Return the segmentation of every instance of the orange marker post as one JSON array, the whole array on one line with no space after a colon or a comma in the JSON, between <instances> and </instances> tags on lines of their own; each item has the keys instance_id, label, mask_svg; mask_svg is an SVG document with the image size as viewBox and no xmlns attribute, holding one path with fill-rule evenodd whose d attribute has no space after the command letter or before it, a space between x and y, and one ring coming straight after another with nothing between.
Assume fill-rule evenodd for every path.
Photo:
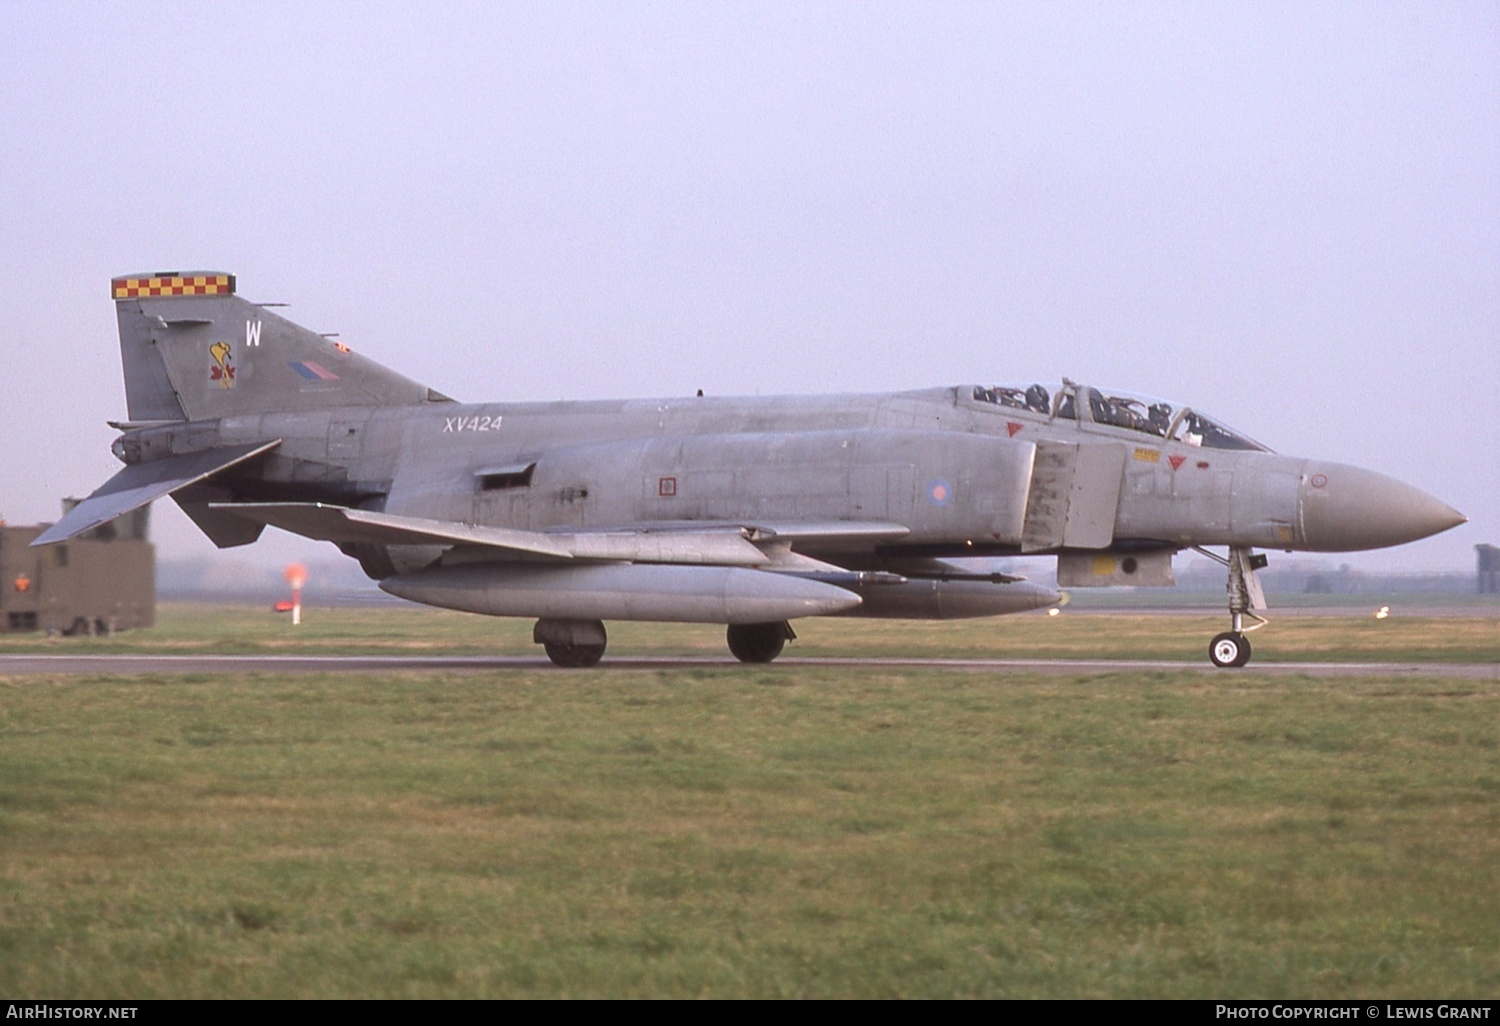
<instances>
[{"instance_id":1,"label":"orange marker post","mask_svg":"<svg viewBox=\"0 0 1500 1026\"><path fill-rule=\"evenodd\" d=\"M301 590L306 582L308 574L306 568L299 563L292 563L284 570L284 578L292 588L292 622L294 626L300 625L301 601Z\"/></svg>"}]
</instances>

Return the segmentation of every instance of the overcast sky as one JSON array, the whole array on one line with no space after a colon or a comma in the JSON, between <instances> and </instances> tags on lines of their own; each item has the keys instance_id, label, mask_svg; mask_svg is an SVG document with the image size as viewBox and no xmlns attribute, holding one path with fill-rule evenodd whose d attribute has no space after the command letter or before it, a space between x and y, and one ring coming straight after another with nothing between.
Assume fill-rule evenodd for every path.
<instances>
[{"instance_id":1,"label":"overcast sky","mask_svg":"<svg viewBox=\"0 0 1500 1026\"><path fill-rule=\"evenodd\" d=\"M193 267L234 272L247 299L291 303L287 315L458 399L481 400L892 390L964 382L1086 381L1193 404L1283 452L1361 464L1422 487L1467 513L1472 523L1434 539L1352 560L1365 569L1472 569L1474 543L1500 543L1500 4L1476 3L504 3L0 3L0 514L14 524L56 519L58 496L86 494L116 470L105 420L125 415L109 278L128 271ZM214 551L168 502L156 509L156 538L165 557ZM331 547L284 537L256 548L262 561L331 553Z\"/></svg>"}]
</instances>

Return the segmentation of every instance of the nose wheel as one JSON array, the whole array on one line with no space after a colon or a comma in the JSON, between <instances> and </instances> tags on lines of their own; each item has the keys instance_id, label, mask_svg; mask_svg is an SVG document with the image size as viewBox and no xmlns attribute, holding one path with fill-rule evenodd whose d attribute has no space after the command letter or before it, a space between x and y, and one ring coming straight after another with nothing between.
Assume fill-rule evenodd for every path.
<instances>
[{"instance_id":1,"label":"nose wheel","mask_svg":"<svg viewBox=\"0 0 1500 1026\"><path fill-rule=\"evenodd\" d=\"M1219 668L1244 667L1251 659L1251 645L1245 633L1265 625L1268 621L1251 610L1266 609L1264 594L1254 572L1266 565L1266 556L1253 553L1249 548L1231 547L1227 559L1194 545L1195 550L1225 566L1228 571L1227 589L1231 622L1231 629L1214 637L1209 646L1210 661ZM1247 627L1245 623L1246 616L1255 622Z\"/></svg>"},{"instance_id":2,"label":"nose wheel","mask_svg":"<svg viewBox=\"0 0 1500 1026\"><path fill-rule=\"evenodd\" d=\"M1249 662L1251 655L1251 644L1243 633L1230 631L1219 634L1212 641L1209 647L1210 660L1219 668L1242 667Z\"/></svg>"}]
</instances>

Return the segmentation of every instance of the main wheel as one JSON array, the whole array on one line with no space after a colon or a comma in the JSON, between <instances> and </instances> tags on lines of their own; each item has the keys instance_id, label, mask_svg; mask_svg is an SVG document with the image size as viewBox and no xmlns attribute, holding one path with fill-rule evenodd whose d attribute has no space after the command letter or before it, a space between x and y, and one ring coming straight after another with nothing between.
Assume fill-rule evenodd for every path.
<instances>
[{"instance_id":1,"label":"main wheel","mask_svg":"<svg viewBox=\"0 0 1500 1026\"><path fill-rule=\"evenodd\" d=\"M1212 640L1209 650L1210 658L1214 665L1222 668L1246 666L1251 656L1251 648L1248 640L1242 633L1226 632L1218 635Z\"/></svg>"},{"instance_id":2,"label":"main wheel","mask_svg":"<svg viewBox=\"0 0 1500 1026\"><path fill-rule=\"evenodd\" d=\"M593 666L601 660L605 650L605 645L574 644L545 642L544 649L549 659L557 666L569 668L583 668Z\"/></svg>"},{"instance_id":3,"label":"main wheel","mask_svg":"<svg viewBox=\"0 0 1500 1026\"><path fill-rule=\"evenodd\" d=\"M729 625L727 629L727 640L730 651L738 660L748 663L769 663L782 653L790 630L786 623L782 621L773 623Z\"/></svg>"}]
</instances>

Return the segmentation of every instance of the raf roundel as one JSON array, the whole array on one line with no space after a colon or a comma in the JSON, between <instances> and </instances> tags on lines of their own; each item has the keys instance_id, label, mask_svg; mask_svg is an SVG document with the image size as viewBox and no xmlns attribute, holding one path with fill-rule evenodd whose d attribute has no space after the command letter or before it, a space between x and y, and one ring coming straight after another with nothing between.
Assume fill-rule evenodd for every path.
<instances>
[{"instance_id":1,"label":"raf roundel","mask_svg":"<svg viewBox=\"0 0 1500 1026\"><path fill-rule=\"evenodd\" d=\"M953 491L951 486L946 480L936 479L928 484L926 490L927 500L933 505L941 507L949 505L953 498Z\"/></svg>"}]
</instances>

